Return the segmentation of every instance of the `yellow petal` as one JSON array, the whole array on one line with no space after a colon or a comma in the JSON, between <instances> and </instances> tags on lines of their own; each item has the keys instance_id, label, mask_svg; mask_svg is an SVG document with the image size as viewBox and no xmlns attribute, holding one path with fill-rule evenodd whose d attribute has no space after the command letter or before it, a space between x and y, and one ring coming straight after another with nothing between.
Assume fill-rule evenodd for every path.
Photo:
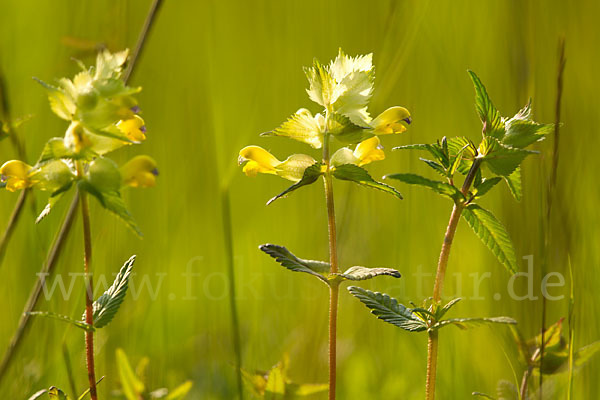
<instances>
[{"instance_id":1,"label":"yellow petal","mask_svg":"<svg viewBox=\"0 0 600 400\"><path fill-rule=\"evenodd\" d=\"M360 166L365 165L371 162L385 159L385 155L381 145L378 137L375 136L366 140L365 140L358 144L353 154L359 160L358 165Z\"/></svg>"},{"instance_id":2,"label":"yellow petal","mask_svg":"<svg viewBox=\"0 0 600 400\"><path fill-rule=\"evenodd\" d=\"M144 155L139 155L128 161L121 169L121 174L124 186L125 185L138 188L154 187L156 183L156 177L159 174L156 162L151 157Z\"/></svg>"},{"instance_id":3,"label":"yellow petal","mask_svg":"<svg viewBox=\"0 0 600 400\"><path fill-rule=\"evenodd\" d=\"M294 154L289 157L277 167L277 175L283 178L296 182L300 181L303 175L305 170L310 166L316 163L315 159L307 155L301 154Z\"/></svg>"},{"instance_id":4,"label":"yellow petal","mask_svg":"<svg viewBox=\"0 0 600 400\"><path fill-rule=\"evenodd\" d=\"M370 124L374 129L376 134L395 134L405 132L408 126L412 121L409 112L405 107L395 106L389 108L376 117Z\"/></svg>"},{"instance_id":5,"label":"yellow petal","mask_svg":"<svg viewBox=\"0 0 600 400\"><path fill-rule=\"evenodd\" d=\"M242 171L248 176L255 176L259 173L277 174L276 167L282 163L269 152L258 146L248 146L240 150L238 160L240 164L247 162Z\"/></svg>"},{"instance_id":6,"label":"yellow petal","mask_svg":"<svg viewBox=\"0 0 600 400\"><path fill-rule=\"evenodd\" d=\"M6 189L12 192L31 186L34 183L29 180L29 173L32 168L30 165L18 160L12 160L3 164L0 168L0 174L3 180L6 180Z\"/></svg>"},{"instance_id":7,"label":"yellow petal","mask_svg":"<svg viewBox=\"0 0 600 400\"><path fill-rule=\"evenodd\" d=\"M140 142L146 139L145 131L146 132L144 121L140 116L134 115L132 118L124 120L118 121L117 126L121 132L131 140L135 142Z\"/></svg>"}]
</instances>

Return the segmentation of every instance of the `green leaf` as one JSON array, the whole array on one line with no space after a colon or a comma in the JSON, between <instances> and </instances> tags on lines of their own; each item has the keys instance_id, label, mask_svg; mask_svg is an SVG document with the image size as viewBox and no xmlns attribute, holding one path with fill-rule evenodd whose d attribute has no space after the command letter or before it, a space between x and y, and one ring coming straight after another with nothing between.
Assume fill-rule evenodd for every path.
<instances>
[{"instance_id":1,"label":"green leaf","mask_svg":"<svg viewBox=\"0 0 600 400\"><path fill-rule=\"evenodd\" d=\"M191 389L193 385L192 381L188 380L174 389L170 391L168 395L166 396L165 400L179 400L184 399Z\"/></svg>"},{"instance_id":2,"label":"green leaf","mask_svg":"<svg viewBox=\"0 0 600 400\"><path fill-rule=\"evenodd\" d=\"M554 128L554 124L540 124L532 121L524 120L510 120L506 123L507 129L506 134L502 140L502 143L515 148L525 148L531 144L544 139L546 135L552 132Z\"/></svg>"},{"instance_id":3,"label":"green leaf","mask_svg":"<svg viewBox=\"0 0 600 400\"><path fill-rule=\"evenodd\" d=\"M503 178L507 184L513 197L518 201L520 201L522 197L521 169L518 166L511 174L507 176L503 176Z\"/></svg>"},{"instance_id":4,"label":"green leaf","mask_svg":"<svg viewBox=\"0 0 600 400\"><path fill-rule=\"evenodd\" d=\"M50 138L44 147L38 161L37 166L39 166L49 161L61 159L72 159L81 158L80 156L70 150L65 146L63 138Z\"/></svg>"},{"instance_id":5,"label":"green leaf","mask_svg":"<svg viewBox=\"0 0 600 400\"><path fill-rule=\"evenodd\" d=\"M72 120L73 115L76 111L76 106L73 100L62 88L56 87L45 82L39 79L34 77L33 79L39 83L46 89L48 93L48 97L52 111L58 116L62 119L67 120Z\"/></svg>"},{"instance_id":6,"label":"green leaf","mask_svg":"<svg viewBox=\"0 0 600 400\"><path fill-rule=\"evenodd\" d=\"M425 322L412 313L412 311L401 304L395 299L386 294L371 291L351 285L348 289L350 293L358 299L370 309L372 314L378 317L377 318L408 331L415 332L423 331L427 330L427 326Z\"/></svg>"},{"instance_id":7,"label":"green leaf","mask_svg":"<svg viewBox=\"0 0 600 400\"><path fill-rule=\"evenodd\" d=\"M284 267L292 271L308 273L316 277L329 285L328 279L321 274L329 273L330 269L330 264L325 262L300 259L293 254L285 247L272 244L264 244L258 247L262 251L266 253L273 258Z\"/></svg>"},{"instance_id":8,"label":"green leaf","mask_svg":"<svg viewBox=\"0 0 600 400\"><path fill-rule=\"evenodd\" d=\"M348 117L335 113L331 113L329 117L328 128L329 133L331 134L339 141L346 144L355 144L374 136L373 129L362 127L353 123Z\"/></svg>"},{"instance_id":9,"label":"green leaf","mask_svg":"<svg viewBox=\"0 0 600 400\"><path fill-rule=\"evenodd\" d=\"M113 283L93 304L93 319L95 328L103 328L111 322L124 300L128 287L129 280L136 256L132 256L121 268Z\"/></svg>"},{"instance_id":10,"label":"green leaf","mask_svg":"<svg viewBox=\"0 0 600 400\"><path fill-rule=\"evenodd\" d=\"M313 117L309 110L304 109L300 109L279 127L270 132L263 133L261 136L278 136L290 138L310 145L314 148L321 148L323 139L322 127L316 117Z\"/></svg>"},{"instance_id":11,"label":"green leaf","mask_svg":"<svg viewBox=\"0 0 600 400\"><path fill-rule=\"evenodd\" d=\"M374 77L374 70L368 71L354 71L345 76L337 86L336 91L338 96L336 100L333 104L335 111L347 117L355 124L361 126L368 126L368 123L371 119L367 110L367 105L373 93Z\"/></svg>"},{"instance_id":12,"label":"green leaf","mask_svg":"<svg viewBox=\"0 0 600 400\"><path fill-rule=\"evenodd\" d=\"M397 270L389 268L371 268L360 266L354 266L341 273L336 273L333 275L339 276L345 279L355 281L365 280L373 278L377 276L391 276L396 278L400 278L401 274Z\"/></svg>"},{"instance_id":13,"label":"green leaf","mask_svg":"<svg viewBox=\"0 0 600 400\"><path fill-rule=\"evenodd\" d=\"M493 323L502 324L510 324L512 325L517 324L517 321L511 318L507 317L491 317L489 318L457 318L449 319L437 322L431 329L439 329L445 326L449 325L453 325L458 327L464 329L475 327L485 324Z\"/></svg>"},{"instance_id":14,"label":"green leaf","mask_svg":"<svg viewBox=\"0 0 600 400\"><path fill-rule=\"evenodd\" d=\"M57 320L71 324L76 327L92 333L95 329L91 326L84 322L75 320L67 316L62 315L51 312L43 311L33 311L31 312L27 312L26 315L33 316L39 316L43 317Z\"/></svg>"},{"instance_id":15,"label":"green leaf","mask_svg":"<svg viewBox=\"0 0 600 400\"><path fill-rule=\"evenodd\" d=\"M422 161L442 176L446 178L447 174L446 169L440 164L435 161L430 160L423 158L418 158Z\"/></svg>"},{"instance_id":16,"label":"green leaf","mask_svg":"<svg viewBox=\"0 0 600 400\"><path fill-rule=\"evenodd\" d=\"M446 196L456 201L464 200L463 194L455 187L447 183L438 181L434 181L416 174L404 173L397 174L386 175L384 178L395 179L411 185L418 185L430 188L435 192L441 195Z\"/></svg>"},{"instance_id":17,"label":"green leaf","mask_svg":"<svg viewBox=\"0 0 600 400\"><path fill-rule=\"evenodd\" d=\"M318 162L305 169L301 180L289 187L285 190L279 194L270 199L267 203L267 206L278 199L283 197L296 190L304 186L309 185L317 181L319 177L323 174L322 169L323 163Z\"/></svg>"},{"instance_id":18,"label":"green leaf","mask_svg":"<svg viewBox=\"0 0 600 400\"><path fill-rule=\"evenodd\" d=\"M442 307L438 307L434 316L435 320L441 320L446 313L455 305L461 300L463 300L460 298L455 298Z\"/></svg>"},{"instance_id":19,"label":"green leaf","mask_svg":"<svg viewBox=\"0 0 600 400\"><path fill-rule=\"evenodd\" d=\"M307 91L310 99L320 105L328 109L337 98L337 94L335 94L336 84L334 80L329 73L327 68L321 65L319 61L315 59L313 62L313 66L304 69L307 78L309 82L309 87Z\"/></svg>"},{"instance_id":20,"label":"green leaf","mask_svg":"<svg viewBox=\"0 0 600 400\"><path fill-rule=\"evenodd\" d=\"M135 374L124 351L119 348L116 351L116 356L117 366L123 393L127 400L139 400L142 394L145 390L145 385L138 378Z\"/></svg>"},{"instance_id":21,"label":"green leaf","mask_svg":"<svg viewBox=\"0 0 600 400\"><path fill-rule=\"evenodd\" d=\"M484 156L483 159L491 171L495 174L501 176L508 176L514 172L525 158L527 156L531 154L537 154L537 152L529 150L521 149L508 146L501 143L496 139L491 137L486 137L482 142L479 149L481 154Z\"/></svg>"},{"instance_id":22,"label":"green leaf","mask_svg":"<svg viewBox=\"0 0 600 400\"><path fill-rule=\"evenodd\" d=\"M58 190L52 193L48 200L48 202L45 207L36 219L35 223L37 224L49 214L54 206L61 200L64 195L72 186L72 182Z\"/></svg>"},{"instance_id":23,"label":"green leaf","mask_svg":"<svg viewBox=\"0 0 600 400\"><path fill-rule=\"evenodd\" d=\"M476 192L476 197L480 197L484 195L503 179L500 177L492 177L494 178L483 179L479 184L475 186Z\"/></svg>"},{"instance_id":24,"label":"green leaf","mask_svg":"<svg viewBox=\"0 0 600 400\"><path fill-rule=\"evenodd\" d=\"M143 236L141 231L138 227L132 215L131 215L121 197L120 192L116 190L112 191L105 191L103 192L94 187L89 181L85 180L78 181L78 187L94 196L100 203L103 207L117 216L139 237Z\"/></svg>"},{"instance_id":25,"label":"green leaf","mask_svg":"<svg viewBox=\"0 0 600 400\"><path fill-rule=\"evenodd\" d=\"M483 124L484 124L485 136L490 136L501 140L505 133L504 123L500 114L493 104L487 93L486 89L478 77L474 72L469 70L468 72L473 82L475 90L475 100L477 112Z\"/></svg>"},{"instance_id":26,"label":"green leaf","mask_svg":"<svg viewBox=\"0 0 600 400\"><path fill-rule=\"evenodd\" d=\"M398 198L402 199L401 195L395 188L380 182L375 181L365 169L353 164L344 164L335 167L333 170L333 176L338 179L342 180L351 181L364 186L380 190L393 195Z\"/></svg>"},{"instance_id":27,"label":"green leaf","mask_svg":"<svg viewBox=\"0 0 600 400\"><path fill-rule=\"evenodd\" d=\"M493 214L476 204L469 204L463 211L462 215L476 234L497 258L499 262L503 264L512 275L518 270L515 254L511 240L503 225L499 222Z\"/></svg>"}]
</instances>

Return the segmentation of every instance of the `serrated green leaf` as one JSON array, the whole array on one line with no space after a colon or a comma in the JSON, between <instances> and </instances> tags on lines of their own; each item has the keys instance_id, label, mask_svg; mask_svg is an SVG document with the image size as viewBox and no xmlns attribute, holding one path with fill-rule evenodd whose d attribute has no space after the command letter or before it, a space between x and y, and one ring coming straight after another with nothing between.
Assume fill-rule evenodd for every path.
<instances>
[{"instance_id":1,"label":"serrated green leaf","mask_svg":"<svg viewBox=\"0 0 600 400\"><path fill-rule=\"evenodd\" d=\"M505 133L504 123L500 114L493 104L487 93L486 89L478 77L474 72L469 70L468 72L474 85L475 91L475 100L477 112L485 128L484 134L501 140Z\"/></svg>"},{"instance_id":2,"label":"serrated green leaf","mask_svg":"<svg viewBox=\"0 0 600 400\"><path fill-rule=\"evenodd\" d=\"M495 174L501 176L508 176L514 172L515 170L528 155L533 154L537 154L537 152L508 146L501 143L496 139L492 137L486 137L480 145L479 150L483 157L483 159L491 171Z\"/></svg>"},{"instance_id":3,"label":"serrated green leaf","mask_svg":"<svg viewBox=\"0 0 600 400\"><path fill-rule=\"evenodd\" d=\"M402 199L401 195L395 188L380 182L375 181L366 170L356 165L350 164L344 164L335 167L333 170L333 176L338 179L349 181L368 187L380 190L393 195L398 198Z\"/></svg>"},{"instance_id":4,"label":"serrated green leaf","mask_svg":"<svg viewBox=\"0 0 600 400\"><path fill-rule=\"evenodd\" d=\"M306 90L311 100L328 109L337 98L337 94L335 93L336 85L335 81L331 76L327 68L320 64L318 60L313 60L313 66L304 69L307 78L309 82L309 88Z\"/></svg>"},{"instance_id":5,"label":"serrated green leaf","mask_svg":"<svg viewBox=\"0 0 600 400\"><path fill-rule=\"evenodd\" d=\"M506 124L507 130L506 135L502 138L502 143L515 148L525 148L531 144L544 139L546 135L552 132L554 128L554 124L540 124L532 121L524 120L509 120Z\"/></svg>"},{"instance_id":6,"label":"serrated green leaf","mask_svg":"<svg viewBox=\"0 0 600 400\"><path fill-rule=\"evenodd\" d=\"M174 389L170 391L168 395L166 396L165 400L181 400L185 398L191 389L193 385L192 381L188 380Z\"/></svg>"},{"instance_id":7,"label":"serrated green leaf","mask_svg":"<svg viewBox=\"0 0 600 400\"><path fill-rule=\"evenodd\" d=\"M330 264L322 261L306 260L298 258L285 247L272 244L266 244L259 246L259 249L273 258L284 267L292 271L308 273L316 277L329 285L328 279L322 274L329 273L330 269Z\"/></svg>"},{"instance_id":8,"label":"serrated green leaf","mask_svg":"<svg viewBox=\"0 0 600 400\"><path fill-rule=\"evenodd\" d=\"M94 332L95 328L82 321L75 320L67 316L62 315L51 312L43 311L33 311L31 312L27 312L26 315L35 316L39 316L64 322L71 324L76 327L84 330L90 332Z\"/></svg>"},{"instance_id":9,"label":"serrated green leaf","mask_svg":"<svg viewBox=\"0 0 600 400\"><path fill-rule=\"evenodd\" d=\"M51 138L45 145L40 156L37 164L38 166L52 160L63 159L67 158L74 159L78 156L73 152L71 151L65 146L63 138Z\"/></svg>"},{"instance_id":10,"label":"serrated green leaf","mask_svg":"<svg viewBox=\"0 0 600 400\"><path fill-rule=\"evenodd\" d=\"M56 115L65 120L71 120L76 111L76 106L71 97L60 88L49 84L35 77L33 79L42 85L47 91L51 109Z\"/></svg>"},{"instance_id":11,"label":"serrated green leaf","mask_svg":"<svg viewBox=\"0 0 600 400\"><path fill-rule=\"evenodd\" d=\"M439 174L444 177L446 177L447 176L445 168L440 164L434 161L423 158L418 158L422 161L427 165L433 169Z\"/></svg>"},{"instance_id":12,"label":"serrated green leaf","mask_svg":"<svg viewBox=\"0 0 600 400\"><path fill-rule=\"evenodd\" d=\"M393 174L385 176L386 179L395 179L411 185L418 185L430 188L435 192L442 195L458 201L464 200L463 194L455 187L447 183L438 181L434 181L416 174L404 173L400 173L398 174Z\"/></svg>"},{"instance_id":13,"label":"serrated green leaf","mask_svg":"<svg viewBox=\"0 0 600 400\"><path fill-rule=\"evenodd\" d=\"M397 270L389 268L371 268L360 266L353 266L342 273L338 273L334 274L348 280L357 281L369 279L373 278L377 276L391 276L396 278L400 278L401 274Z\"/></svg>"},{"instance_id":14,"label":"serrated green leaf","mask_svg":"<svg viewBox=\"0 0 600 400\"><path fill-rule=\"evenodd\" d=\"M518 268L515 254L511 240L503 225L499 222L493 214L476 204L469 204L463 211L462 215L476 234L497 258L500 263L504 265L511 274L515 274Z\"/></svg>"},{"instance_id":15,"label":"serrated green leaf","mask_svg":"<svg viewBox=\"0 0 600 400\"><path fill-rule=\"evenodd\" d=\"M470 328L490 323L507 324L517 324L517 321L511 318L507 317L491 317L487 318L457 318L449 319L437 322L431 329L439 329L445 326L449 325L453 325L458 327L464 329Z\"/></svg>"},{"instance_id":16,"label":"serrated green leaf","mask_svg":"<svg viewBox=\"0 0 600 400\"><path fill-rule=\"evenodd\" d=\"M504 380L500 380L497 385L496 392L497 392L498 400L528 400L526 399L521 399L518 388L512 382ZM534 397L534 399L539 400L539 397Z\"/></svg>"},{"instance_id":17,"label":"serrated green leaf","mask_svg":"<svg viewBox=\"0 0 600 400\"><path fill-rule=\"evenodd\" d=\"M134 219L128 210L120 195L120 191L105 191L103 192L97 189L86 180L80 180L78 184L79 189L86 191L95 197L103 207L118 217L139 237L143 236Z\"/></svg>"},{"instance_id":18,"label":"serrated green leaf","mask_svg":"<svg viewBox=\"0 0 600 400\"><path fill-rule=\"evenodd\" d=\"M427 326L425 322L412 313L412 311L401 304L395 299L386 294L371 291L351 285L348 289L350 293L362 302L377 318L408 331L412 332L427 331Z\"/></svg>"},{"instance_id":19,"label":"serrated green leaf","mask_svg":"<svg viewBox=\"0 0 600 400\"><path fill-rule=\"evenodd\" d=\"M54 206L61 200L64 195L72 186L72 182L58 190L52 193L48 200L48 202L42 211L36 219L35 223L37 224L49 214Z\"/></svg>"},{"instance_id":20,"label":"serrated green leaf","mask_svg":"<svg viewBox=\"0 0 600 400\"><path fill-rule=\"evenodd\" d=\"M438 307L434 316L435 320L441 320L449 310L461 300L463 299L459 298L455 298L442 307Z\"/></svg>"},{"instance_id":21,"label":"serrated green leaf","mask_svg":"<svg viewBox=\"0 0 600 400\"><path fill-rule=\"evenodd\" d=\"M374 77L374 70L368 71L354 71L345 76L338 84L336 89L337 93L337 98L333 105L335 111L347 117L355 124L361 126L367 126L371 119L367 110L367 105L373 93Z\"/></svg>"},{"instance_id":22,"label":"serrated green leaf","mask_svg":"<svg viewBox=\"0 0 600 400\"><path fill-rule=\"evenodd\" d=\"M317 181L319 177L323 174L322 169L323 163L318 162L310 166L305 169L301 180L289 187L285 190L279 194L270 199L267 203L267 206L278 199L283 197L296 190L304 186L309 185Z\"/></svg>"},{"instance_id":23,"label":"serrated green leaf","mask_svg":"<svg viewBox=\"0 0 600 400\"><path fill-rule=\"evenodd\" d=\"M323 141L323 136L322 127L317 118L312 115L307 109L300 109L287 120L279 127L270 132L263 133L261 136L278 136L290 138L310 145L314 148L321 148Z\"/></svg>"},{"instance_id":24,"label":"serrated green leaf","mask_svg":"<svg viewBox=\"0 0 600 400\"><path fill-rule=\"evenodd\" d=\"M93 304L93 319L95 328L100 328L104 327L110 323L116 314L121 305L124 300L128 287L129 280L136 256L132 256L121 268L112 284Z\"/></svg>"},{"instance_id":25,"label":"serrated green leaf","mask_svg":"<svg viewBox=\"0 0 600 400\"><path fill-rule=\"evenodd\" d=\"M513 197L518 201L520 201L522 197L522 189L521 170L518 166L509 176L504 176L503 178L507 184Z\"/></svg>"},{"instance_id":26,"label":"serrated green leaf","mask_svg":"<svg viewBox=\"0 0 600 400\"><path fill-rule=\"evenodd\" d=\"M476 191L476 197L480 197L484 195L503 179L500 177L494 177L492 178L483 179L480 184L479 182L475 187Z\"/></svg>"},{"instance_id":27,"label":"serrated green leaf","mask_svg":"<svg viewBox=\"0 0 600 400\"><path fill-rule=\"evenodd\" d=\"M492 400L496 400L497 399L493 397L484 393L478 392L472 392L472 396L476 396Z\"/></svg>"},{"instance_id":28,"label":"serrated green leaf","mask_svg":"<svg viewBox=\"0 0 600 400\"><path fill-rule=\"evenodd\" d=\"M124 351L120 347L116 351L116 355L117 367L120 379L122 390L127 400L139 400L142 394L145 390L145 386L143 382L141 382L135 374Z\"/></svg>"},{"instance_id":29,"label":"serrated green leaf","mask_svg":"<svg viewBox=\"0 0 600 400\"><path fill-rule=\"evenodd\" d=\"M336 113L332 113L329 115L328 126L328 132L332 135L339 141L345 144L356 144L374 136L373 129L369 128L364 128L353 123L348 117Z\"/></svg>"}]
</instances>

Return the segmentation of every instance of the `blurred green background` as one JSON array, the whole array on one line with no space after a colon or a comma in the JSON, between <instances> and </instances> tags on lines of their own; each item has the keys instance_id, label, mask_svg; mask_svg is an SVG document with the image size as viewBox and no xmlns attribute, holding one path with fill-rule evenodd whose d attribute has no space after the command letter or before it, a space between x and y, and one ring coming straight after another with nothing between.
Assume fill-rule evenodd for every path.
<instances>
[{"instance_id":1,"label":"blurred green background","mask_svg":"<svg viewBox=\"0 0 600 400\"><path fill-rule=\"evenodd\" d=\"M600 4L595 0L565 1L173 1L165 1L131 83L143 86L140 101L149 137L143 146L122 149L111 157L120 162L142 152L156 157L161 173L156 189L126 192L126 199L145 236L142 240L93 202L94 271L111 276L131 254L138 254L134 287L150 281L156 296L145 289L129 295L114 323L97 334L97 375L107 377L98 387L103 398L119 385L114 353L121 346L135 363L147 355L151 361L148 378L151 387L172 387L186 379L195 381L191 399L235 399L235 380L219 187L230 185L243 364L246 369L267 369L288 352L291 358L291 378L302 383L327 381L327 290L310 277L286 271L256 249L259 244L270 242L287 246L301 258L327 258L327 229L322 184L313 185L267 207L265 201L286 187L286 181L271 176L245 177L236 163L238 149L250 144L260 144L282 159L295 152L319 153L300 143L257 135L275 127L301 106L318 111L303 92L307 85L302 69L316 57L325 62L336 56L339 46L352 55L373 52L377 78L370 109L375 115L391 105L403 105L411 111L414 123L405 135L382 138L384 146L431 142L444 135L465 135L476 140L481 130L466 69L477 71L502 115L512 115L533 96L536 121L554 122L558 37L566 36L567 52L557 194L552 220L548 270L563 273L567 284L550 290L553 296L567 295L562 301L548 301L548 322L567 315L569 284L567 253L572 260L575 294L575 343L578 348L599 338L600 224L598 172L600 160L592 154L600 140L593 127L600 125L597 70ZM63 135L67 124L51 113L44 90L30 78L34 76L47 81L77 72L72 56L92 64L95 44L102 43L114 51L134 46L150 3L146 0L64 1L0 0L0 67L7 79L8 97L15 117L34 115L18 132L32 162L48 138ZM361 285L418 303L432 292L433 277L417 278L416 273L433 273L452 204L424 189L397 185L405 201L347 183L335 182L341 265L394 266L404 274L401 280L383 278ZM340 300L339 339L339 399L422 399L425 373L426 334L409 334L377 320L344 290ZM541 300L513 300L508 294L509 275L464 223L460 224L451 258L445 295L466 297L453 311L454 316L508 315L517 319L525 336L534 336L540 328ZM522 372L505 328L462 331L449 327L441 337L438 389L439 399L468 399L472 390L493 393L498 379L514 380L511 362L520 380ZM1 389L4 398L24 398L49 385L68 387L61 347L65 342L71 354L79 389L86 385L82 332L54 321L35 320ZM36 226L34 212L27 207L1 268L0 352L7 346L30 290L69 202L65 200L51 216ZM536 145L541 154L527 159L523 167L524 199L518 204L503 185L486 198L483 205L494 210L512 236L518 256L534 255L534 294L539 297L545 199L552 139ZM393 172L414 172L433 177L415 153L387 151L387 160L368 166L374 177ZM82 270L82 236L79 218L57 267L59 274ZM575 378L575 398L599 398L600 360L594 359ZM83 280L78 279L69 302L58 294L38 307L77 317L84 308ZM3 229L18 195L5 192L0 195L0 221ZM0 143L0 161L17 157L9 139ZM515 292L527 292L526 278L518 278ZM488 271L477 292L473 279ZM38 212L46 198L37 193Z\"/></svg>"}]
</instances>

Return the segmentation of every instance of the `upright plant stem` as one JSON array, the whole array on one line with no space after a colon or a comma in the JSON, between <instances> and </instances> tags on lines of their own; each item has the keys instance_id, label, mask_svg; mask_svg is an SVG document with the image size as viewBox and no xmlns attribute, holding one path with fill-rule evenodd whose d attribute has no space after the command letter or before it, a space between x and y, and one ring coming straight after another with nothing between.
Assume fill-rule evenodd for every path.
<instances>
[{"instance_id":1,"label":"upright plant stem","mask_svg":"<svg viewBox=\"0 0 600 400\"><path fill-rule=\"evenodd\" d=\"M34 310L41 295L43 283L42 279L37 279L32 290L25 306L17 328L6 351L0 364L0 384L13 359L14 354L20 345L24 334L26 332L30 319L29 312ZM74 220L79 202L79 194L76 194L72 200L69 210L66 215L51 247L47 254L46 261L40 273L44 276L48 277L52 273L66 241ZM147 38L156 19L162 0L154 0L154 1L148 13L133 54L123 77L126 84L133 74L140 55L144 48ZM1 244L6 246L10 237L8 236L6 241ZM16 221L10 225L15 225ZM25 202L23 201L20 209Z\"/></svg>"},{"instance_id":2,"label":"upright plant stem","mask_svg":"<svg viewBox=\"0 0 600 400\"><path fill-rule=\"evenodd\" d=\"M456 201L453 208L444 238L439 258L434 287L433 296L433 300L434 304L440 302L443 288L448 261L451 248L457 227L463 210L465 206L464 203ZM428 335L428 350L427 367L426 390L426 400L434 400L435 396L435 387L437 367L438 341L438 331L431 331ZM462 186L461 192L466 196L472 184L481 163L481 158L475 158Z\"/></svg>"},{"instance_id":3,"label":"upright plant stem","mask_svg":"<svg viewBox=\"0 0 600 400\"><path fill-rule=\"evenodd\" d=\"M542 261L542 278L546 275L550 246L550 230L553 202L555 195L555 191L558 171L559 155L561 109L561 105L563 86L563 74L566 62L565 55L565 45L564 38L559 39L559 53L557 75L557 92L555 104L555 119L553 143L551 175L548 182L546 198L546 215L544 235L544 253ZM546 328L546 316L547 306L546 297L542 295L541 337L540 370L542 369L544 361L545 334ZM542 399L543 393L543 374L540 372L539 381L539 389L540 399Z\"/></svg>"},{"instance_id":4,"label":"upright plant stem","mask_svg":"<svg viewBox=\"0 0 600 400\"><path fill-rule=\"evenodd\" d=\"M92 248L88 197L87 193L82 191L80 194L80 200L84 242L84 268L86 291L86 302L85 321L88 325L93 326L93 276L91 270ZM85 335L86 359L90 392L91 400L97 400L94 355L94 339L92 331L86 330ZM83 166L78 162L77 170L79 176L83 175Z\"/></svg>"},{"instance_id":5,"label":"upright plant stem","mask_svg":"<svg viewBox=\"0 0 600 400\"><path fill-rule=\"evenodd\" d=\"M334 199L332 179L330 168L329 153L329 134L325 133L324 137L323 154L323 162L327 168L324 177L325 194L328 220L329 254L330 264L330 273L334 273L338 272L337 244L337 238L335 214ZM339 289L339 282L333 279L330 283L329 314L329 400L334 400L336 396L337 343L337 321Z\"/></svg>"},{"instance_id":6,"label":"upright plant stem","mask_svg":"<svg viewBox=\"0 0 600 400\"><path fill-rule=\"evenodd\" d=\"M233 343L236 360L236 375L239 399L243 400L243 390L241 346L239 325L236 298L235 271L233 245L232 224L230 203L229 192L228 188L224 188L221 193L223 229L228 268L229 290L229 297L230 303Z\"/></svg>"}]
</instances>

